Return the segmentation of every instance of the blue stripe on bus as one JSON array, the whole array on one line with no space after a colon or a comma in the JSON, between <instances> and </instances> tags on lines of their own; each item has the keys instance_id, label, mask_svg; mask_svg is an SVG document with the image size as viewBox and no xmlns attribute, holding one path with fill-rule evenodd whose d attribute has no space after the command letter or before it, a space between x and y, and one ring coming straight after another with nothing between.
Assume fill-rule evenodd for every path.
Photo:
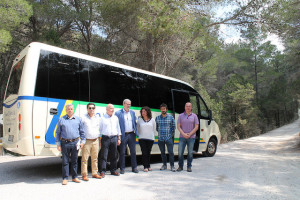
<instances>
[{"instance_id":1,"label":"blue stripe on bus","mask_svg":"<svg viewBox=\"0 0 300 200\"><path fill-rule=\"evenodd\" d=\"M13 103L8 105L8 104L3 103L3 106L6 108L11 108L12 106L18 102L18 100L33 100L33 96L18 96L18 97Z\"/></svg>"},{"instance_id":2,"label":"blue stripe on bus","mask_svg":"<svg viewBox=\"0 0 300 200\"><path fill-rule=\"evenodd\" d=\"M49 101L56 102L60 100L56 99L42 97L32 96L18 96L18 98L11 104L7 104L3 103L3 106L6 108L10 108L20 100L32 100L45 101Z\"/></svg>"},{"instance_id":3,"label":"blue stripe on bus","mask_svg":"<svg viewBox=\"0 0 300 200\"><path fill-rule=\"evenodd\" d=\"M40 101L57 102L58 104L58 108L57 106L58 112L58 114L53 116L53 117L50 124L45 136L45 139L47 143L51 144L55 144L55 142L54 131L59 119L64 107L66 100L57 99L51 98L42 97L34 96L20 96L11 104L7 104L3 103L3 106L7 108L11 108L13 106L20 100L33 100Z\"/></svg>"}]
</instances>

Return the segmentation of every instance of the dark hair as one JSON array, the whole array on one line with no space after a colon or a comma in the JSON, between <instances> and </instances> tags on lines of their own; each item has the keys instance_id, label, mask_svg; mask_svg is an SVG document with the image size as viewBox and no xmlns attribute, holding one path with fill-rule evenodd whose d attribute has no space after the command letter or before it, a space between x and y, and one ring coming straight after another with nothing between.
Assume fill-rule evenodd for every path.
<instances>
[{"instance_id":1,"label":"dark hair","mask_svg":"<svg viewBox=\"0 0 300 200\"><path fill-rule=\"evenodd\" d=\"M162 107L166 107L164 108L168 109L167 105L164 103L163 102L160 106L160 110Z\"/></svg>"},{"instance_id":2,"label":"dark hair","mask_svg":"<svg viewBox=\"0 0 300 200\"><path fill-rule=\"evenodd\" d=\"M145 106L141 108L140 113L142 118L143 118L142 113L143 108L147 113L147 116L150 120L152 117L152 113L149 107L147 106Z\"/></svg>"},{"instance_id":3,"label":"dark hair","mask_svg":"<svg viewBox=\"0 0 300 200\"><path fill-rule=\"evenodd\" d=\"M87 110L89 106L92 105L95 107L96 107L94 103L88 103L87 106Z\"/></svg>"}]
</instances>

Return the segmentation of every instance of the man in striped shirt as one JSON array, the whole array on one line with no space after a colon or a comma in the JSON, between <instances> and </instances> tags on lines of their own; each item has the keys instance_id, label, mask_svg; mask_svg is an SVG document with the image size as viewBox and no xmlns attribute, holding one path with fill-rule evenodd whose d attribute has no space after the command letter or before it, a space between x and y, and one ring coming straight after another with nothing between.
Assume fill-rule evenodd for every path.
<instances>
[{"instance_id":1,"label":"man in striped shirt","mask_svg":"<svg viewBox=\"0 0 300 200\"><path fill-rule=\"evenodd\" d=\"M175 131L175 121L172 115L167 114L167 105L163 103L163 104L160 105L161 115L157 116L155 120L156 122L156 129L158 133L158 143L161 153L163 164L160 170L166 170L167 168L167 158L165 152L165 146L167 146L168 153L169 155L169 159L171 170L171 171L175 172L174 161L173 142L173 138Z\"/></svg>"}]
</instances>

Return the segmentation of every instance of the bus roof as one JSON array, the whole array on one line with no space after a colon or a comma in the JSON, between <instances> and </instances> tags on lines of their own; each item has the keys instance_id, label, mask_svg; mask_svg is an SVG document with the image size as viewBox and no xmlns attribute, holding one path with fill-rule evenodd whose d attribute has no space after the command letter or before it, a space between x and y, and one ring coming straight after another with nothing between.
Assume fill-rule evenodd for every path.
<instances>
[{"instance_id":1,"label":"bus roof","mask_svg":"<svg viewBox=\"0 0 300 200\"><path fill-rule=\"evenodd\" d=\"M58 47L53 46L42 43L37 42L33 42L28 45L29 49L30 47L37 48L45 50L52 51L58 53L60 53L79 58L88 60L109 65L120 68L127 69L132 71L139 72L150 75L166 79L182 83L189 86L189 87L193 88L190 84L175 78L170 77L156 73L137 68L135 67L129 66L111 61L84 54L69 50Z\"/></svg>"}]
</instances>

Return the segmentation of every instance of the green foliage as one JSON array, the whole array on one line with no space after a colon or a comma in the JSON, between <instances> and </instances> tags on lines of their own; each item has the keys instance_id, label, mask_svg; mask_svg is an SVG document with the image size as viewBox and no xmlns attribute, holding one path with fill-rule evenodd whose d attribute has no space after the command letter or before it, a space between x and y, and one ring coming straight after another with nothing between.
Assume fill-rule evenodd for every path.
<instances>
[{"instance_id":1,"label":"green foliage","mask_svg":"<svg viewBox=\"0 0 300 200\"><path fill-rule=\"evenodd\" d=\"M223 140L229 140L246 138L250 136L258 134L255 123L255 119L258 114L257 110L253 104L255 92L251 84L244 80L244 78L238 75L233 75L226 83L218 93L219 101L222 102L223 106L221 111L222 119L221 123L226 127L226 131L223 136Z\"/></svg>"},{"instance_id":2,"label":"green foliage","mask_svg":"<svg viewBox=\"0 0 300 200\"><path fill-rule=\"evenodd\" d=\"M7 44L9 44L12 40L12 38L10 32L6 30L2 29L0 31L0 52L3 52L7 50L8 48Z\"/></svg>"},{"instance_id":3,"label":"green foliage","mask_svg":"<svg viewBox=\"0 0 300 200\"><path fill-rule=\"evenodd\" d=\"M152 34L155 39L163 35L168 35L175 34L179 32L186 27L189 22L189 16L184 11L185 1L168 0L149 0L145 6L141 8L141 14L138 18L138 25L141 30Z\"/></svg>"},{"instance_id":4,"label":"green foliage","mask_svg":"<svg viewBox=\"0 0 300 200\"><path fill-rule=\"evenodd\" d=\"M27 23L29 18L32 14L32 9L30 5L24 0L1 0L0 3L0 52L5 52L8 48L8 44L12 41L12 37L10 33L13 30L18 27L21 23Z\"/></svg>"},{"instance_id":5,"label":"green foliage","mask_svg":"<svg viewBox=\"0 0 300 200\"><path fill-rule=\"evenodd\" d=\"M299 0L253 0L249 1L231 0L196 1L182 0L47 0L40 1L32 0L1 0L0 5L0 46L1 91L3 91L12 60L22 47L33 41L38 41L101 57L181 79L193 85L213 112L213 117L219 124L224 141L249 137L289 122L295 118L294 112L297 108L296 100L300 97L300 83ZM219 29L221 24L233 24L241 28L243 39L235 44L225 44L219 37ZM283 38L286 49L282 52L277 51L274 45L264 40L269 32L276 33ZM216 18L216 9L224 5L225 11L230 5L233 9L222 17ZM8 49L11 41L11 49L5 53L1 53Z\"/></svg>"},{"instance_id":6,"label":"green foliage","mask_svg":"<svg viewBox=\"0 0 300 200\"><path fill-rule=\"evenodd\" d=\"M266 28L270 31L275 33L279 35L284 39L299 38L299 25L300 11L299 13L300 8L300 4L299 0L268 0L268 7L262 11L262 18L265 22L264 24Z\"/></svg>"}]
</instances>

